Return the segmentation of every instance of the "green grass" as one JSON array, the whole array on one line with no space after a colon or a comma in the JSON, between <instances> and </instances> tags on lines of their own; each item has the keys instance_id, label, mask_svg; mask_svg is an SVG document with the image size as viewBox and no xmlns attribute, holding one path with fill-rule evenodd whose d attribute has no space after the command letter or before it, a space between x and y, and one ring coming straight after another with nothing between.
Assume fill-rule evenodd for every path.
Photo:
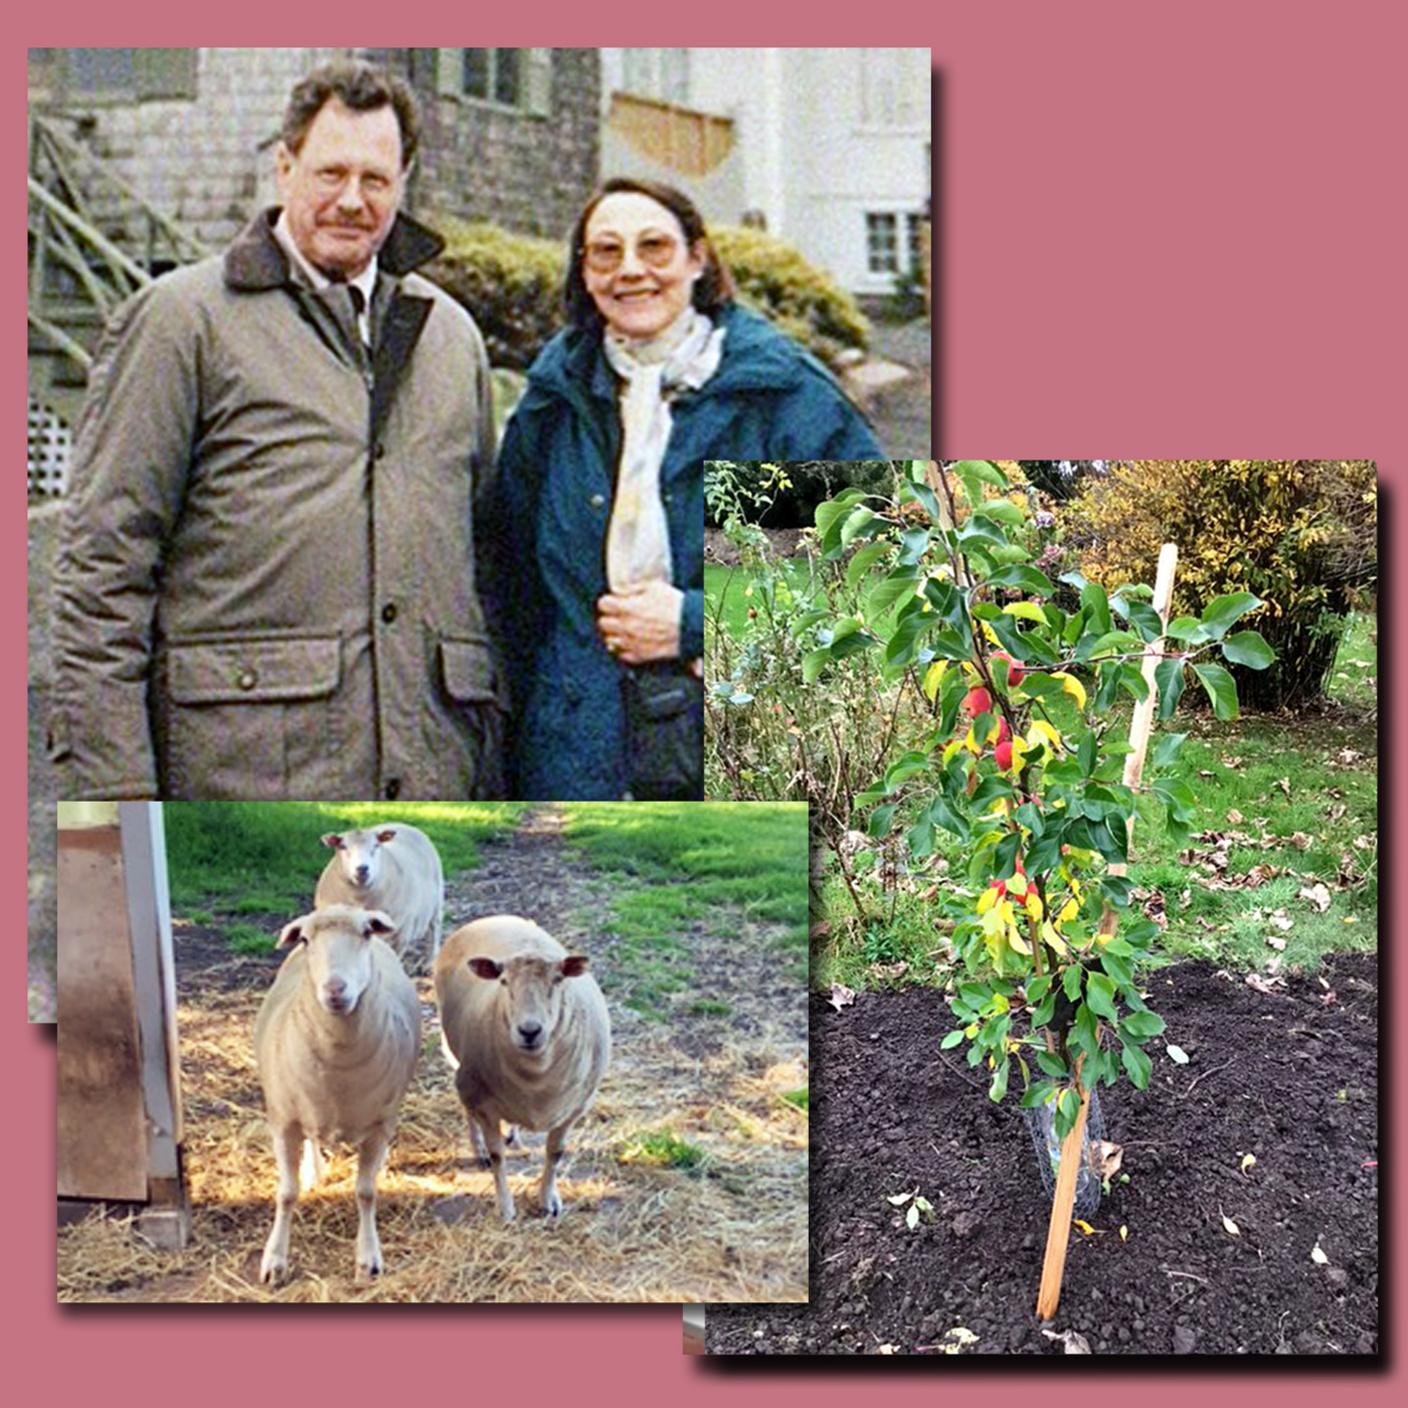
<instances>
[{"instance_id":1,"label":"green grass","mask_svg":"<svg viewBox=\"0 0 1408 1408\"><path fill-rule=\"evenodd\" d=\"M702 1149L681 1139L670 1130L643 1134L623 1145L617 1153L618 1163L694 1171L702 1165L705 1155Z\"/></svg>"},{"instance_id":2,"label":"green grass","mask_svg":"<svg viewBox=\"0 0 1408 1408\"><path fill-rule=\"evenodd\" d=\"M222 931L224 939L234 953L249 955L259 955L273 952L278 937L255 926L244 923L235 923L224 926Z\"/></svg>"},{"instance_id":3,"label":"green grass","mask_svg":"<svg viewBox=\"0 0 1408 1408\"><path fill-rule=\"evenodd\" d=\"M783 1092L781 1098L790 1105L804 1112L809 1112L809 1088L804 1087L793 1091Z\"/></svg>"},{"instance_id":4,"label":"green grass","mask_svg":"<svg viewBox=\"0 0 1408 1408\"><path fill-rule=\"evenodd\" d=\"M802 804L678 803L583 804L569 808L565 838L581 857L612 879L610 908L604 920L619 938L617 957L625 1004L647 1016L660 1017L664 1005L696 984L690 948L683 935L700 922L737 926L740 918L779 927L778 952L799 982L805 980L807 956L807 814Z\"/></svg>"},{"instance_id":5,"label":"green grass","mask_svg":"<svg viewBox=\"0 0 1408 1408\"><path fill-rule=\"evenodd\" d=\"M749 608L753 605L749 574L744 569L716 564L705 564L705 593L710 613L718 612L723 626L732 636L741 637L747 629ZM794 559L783 564L783 569L794 590L805 596L811 585L810 568L805 559Z\"/></svg>"},{"instance_id":6,"label":"green grass","mask_svg":"<svg viewBox=\"0 0 1408 1408\"><path fill-rule=\"evenodd\" d=\"M438 849L447 875L476 866L480 842L516 825L524 804L463 804L183 802L166 804L163 808L172 903L179 910L199 905L198 913L289 913L311 904L317 880L331 853L319 843L321 834L399 819L424 829Z\"/></svg>"}]
</instances>

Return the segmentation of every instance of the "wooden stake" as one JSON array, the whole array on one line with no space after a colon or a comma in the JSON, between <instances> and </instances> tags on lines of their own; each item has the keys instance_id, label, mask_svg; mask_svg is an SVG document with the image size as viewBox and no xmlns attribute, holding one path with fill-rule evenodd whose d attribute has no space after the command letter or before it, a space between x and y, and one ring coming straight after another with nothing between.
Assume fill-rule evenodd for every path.
<instances>
[{"instance_id":1,"label":"wooden stake","mask_svg":"<svg viewBox=\"0 0 1408 1408\"><path fill-rule=\"evenodd\" d=\"M1077 1057L1072 1072L1074 1087L1081 1097L1077 1118L1062 1143L1037 1306L1038 1319L1051 1320L1058 1310L1078 1174L1081 1162L1091 1091L1080 1081L1083 1058ZM1149 688L1146 698L1136 705L1130 728L1131 752L1127 755L1123 778L1125 786L1137 787L1142 776L1157 698L1155 674L1163 647L1162 638L1147 645L1142 674ZM1165 625L1169 615L1177 553L1177 544L1165 543L1160 550L1153 605ZM1114 934L1117 923L1117 911L1106 905L1098 932L1107 937ZM1108 867L1110 874L1125 875L1128 866L1117 862ZM1132 841L1133 815L1128 820L1127 838Z\"/></svg>"}]
</instances>

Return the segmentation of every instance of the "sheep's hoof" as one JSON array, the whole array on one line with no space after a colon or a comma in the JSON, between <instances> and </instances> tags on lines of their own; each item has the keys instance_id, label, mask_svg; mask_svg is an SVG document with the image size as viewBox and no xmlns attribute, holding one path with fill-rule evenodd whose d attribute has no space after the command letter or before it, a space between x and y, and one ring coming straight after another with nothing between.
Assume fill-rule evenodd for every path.
<instances>
[{"instance_id":1,"label":"sheep's hoof","mask_svg":"<svg viewBox=\"0 0 1408 1408\"><path fill-rule=\"evenodd\" d=\"M378 1258L371 1261L357 1261L355 1280L360 1283L373 1281L382 1274L383 1268L381 1260Z\"/></svg>"},{"instance_id":2,"label":"sheep's hoof","mask_svg":"<svg viewBox=\"0 0 1408 1408\"><path fill-rule=\"evenodd\" d=\"M288 1264L286 1259L276 1257L266 1253L261 1261L260 1276L261 1283L273 1286L281 1285L287 1278L288 1272Z\"/></svg>"},{"instance_id":3,"label":"sheep's hoof","mask_svg":"<svg viewBox=\"0 0 1408 1408\"><path fill-rule=\"evenodd\" d=\"M492 1166L492 1160L487 1153L477 1157L477 1163L481 1170L489 1170Z\"/></svg>"},{"instance_id":4,"label":"sheep's hoof","mask_svg":"<svg viewBox=\"0 0 1408 1408\"><path fill-rule=\"evenodd\" d=\"M506 1207L500 1206L500 1213L502 1221L505 1225L513 1223L516 1219L516 1209L511 1203Z\"/></svg>"}]
</instances>

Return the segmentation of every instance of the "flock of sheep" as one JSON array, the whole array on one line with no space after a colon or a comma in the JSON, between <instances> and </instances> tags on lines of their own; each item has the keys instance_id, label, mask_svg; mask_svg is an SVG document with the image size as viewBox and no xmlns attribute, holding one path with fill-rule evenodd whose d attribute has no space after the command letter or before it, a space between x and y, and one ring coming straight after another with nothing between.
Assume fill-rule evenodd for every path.
<instances>
[{"instance_id":1,"label":"flock of sheep","mask_svg":"<svg viewBox=\"0 0 1408 1408\"><path fill-rule=\"evenodd\" d=\"M262 1254L261 1280L275 1284L288 1273L290 1219L302 1184L321 1176L321 1145L339 1140L358 1147L356 1274L361 1281L381 1274L382 1256L375 1220L376 1184L420 1050L420 1004L401 957L424 951L432 964L444 1045L478 1156L494 1173L499 1214L510 1222L516 1213L503 1162L505 1139L502 1123L548 1133L540 1205L554 1219L564 1210L555 1182L567 1135L590 1106L610 1058L610 1025L606 1004L583 955L571 954L531 920L498 915L466 923L441 944L444 889L441 862L430 839L414 827L396 822L321 838L336 851L316 886L314 910L284 927L277 946L290 950L255 1019L254 1042L278 1171L275 1222Z\"/></svg>"}]
</instances>

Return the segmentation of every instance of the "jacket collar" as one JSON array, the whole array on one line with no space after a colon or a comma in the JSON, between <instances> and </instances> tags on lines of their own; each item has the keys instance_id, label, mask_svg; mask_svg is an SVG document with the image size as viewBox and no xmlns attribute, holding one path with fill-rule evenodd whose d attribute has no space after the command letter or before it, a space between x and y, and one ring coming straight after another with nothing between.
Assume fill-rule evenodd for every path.
<instances>
[{"instance_id":1,"label":"jacket collar","mask_svg":"<svg viewBox=\"0 0 1408 1408\"><path fill-rule=\"evenodd\" d=\"M254 292L283 287L289 276L287 257L272 232L280 210L275 206L258 214L229 247L224 257L224 275L227 286L238 291ZM405 214L399 214L378 254L378 266L382 272L395 276L406 274L438 255L444 248L443 238Z\"/></svg>"}]
</instances>

